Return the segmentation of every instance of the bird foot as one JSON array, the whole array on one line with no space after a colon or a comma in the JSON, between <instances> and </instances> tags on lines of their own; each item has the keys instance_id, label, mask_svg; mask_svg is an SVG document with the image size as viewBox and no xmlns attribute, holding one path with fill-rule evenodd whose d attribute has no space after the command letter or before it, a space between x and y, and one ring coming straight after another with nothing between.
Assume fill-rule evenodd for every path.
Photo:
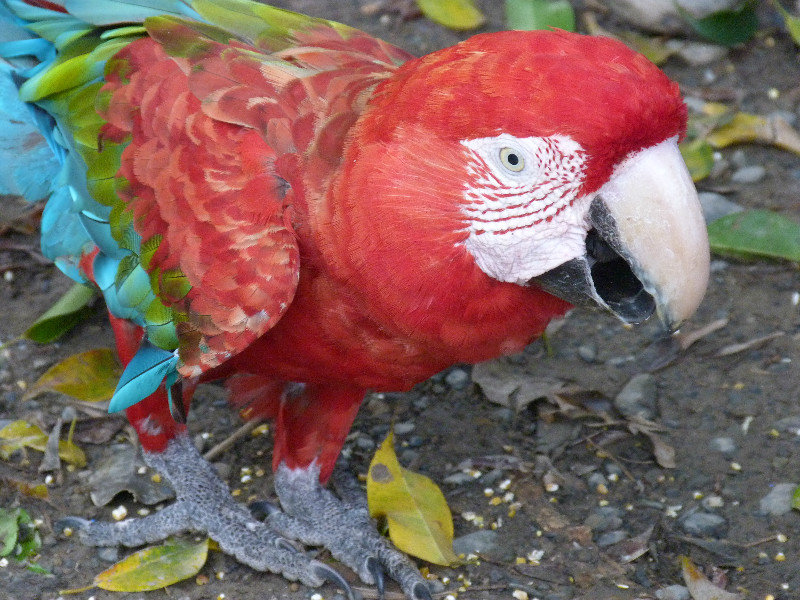
<instances>
[{"instance_id":1,"label":"bird foot","mask_svg":"<svg viewBox=\"0 0 800 600\"><path fill-rule=\"evenodd\" d=\"M116 523L91 521L70 516L61 521L61 526L74 528L84 544L98 546L136 546L156 542L186 530L204 532L219 544L222 550L255 569L281 574L288 579L301 581L305 585L316 587L328 580L343 589L349 598L353 598L350 587L338 572L326 565L309 557L284 536L268 525L255 519L247 508L233 499L229 490L195 448L186 434L180 434L170 441L166 450L161 453L145 453L145 461L169 480L175 489L177 500L160 511L142 518L128 519Z\"/></svg>"},{"instance_id":2,"label":"bird foot","mask_svg":"<svg viewBox=\"0 0 800 600\"><path fill-rule=\"evenodd\" d=\"M276 508L267 510L266 521L272 528L286 537L309 545L326 547L336 559L354 570L365 583L376 585L382 599L385 572L400 585L407 596L413 600L432 600L429 587L417 568L407 556L393 547L389 541L378 533L368 512L365 494L337 471L334 475L333 483L340 497L336 496L319 483L319 469L315 464L303 469L292 469L281 463L275 474L275 490L280 500L283 512Z\"/></svg>"}]
</instances>

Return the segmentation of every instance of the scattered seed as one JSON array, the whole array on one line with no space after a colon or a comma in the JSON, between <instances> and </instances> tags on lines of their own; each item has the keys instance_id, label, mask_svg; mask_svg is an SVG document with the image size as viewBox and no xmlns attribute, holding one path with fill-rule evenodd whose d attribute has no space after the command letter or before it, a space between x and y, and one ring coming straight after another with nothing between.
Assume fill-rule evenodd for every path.
<instances>
[{"instance_id":1,"label":"scattered seed","mask_svg":"<svg viewBox=\"0 0 800 600\"><path fill-rule=\"evenodd\" d=\"M117 521L120 521L127 517L128 512L127 509L124 505L120 505L111 512L112 517Z\"/></svg>"},{"instance_id":2,"label":"scattered seed","mask_svg":"<svg viewBox=\"0 0 800 600\"><path fill-rule=\"evenodd\" d=\"M72 528L68 527L65 527L62 532L62 534L66 537L70 537L72 536L74 532Z\"/></svg>"},{"instance_id":3,"label":"scattered seed","mask_svg":"<svg viewBox=\"0 0 800 600\"><path fill-rule=\"evenodd\" d=\"M503 502L510 503L514 500L514 494L511 492L507 492L502 498Z\"/></svg>"},{"instance_id":4,"label":"scattered seed","mask_svg":"<svg viewBox=\"0 0 800 600\"><path fill-rule=\"evenodd\" d=\"M544 555L544 550L533 550L527 554L527 560L532 564L537 565L539 564Z\"/></svg>"},{"instance_id":5,"label":"scattered seed","mask_svg":"<svg viewBox=\"0 0 800 600\"><path fill-rule=\"evenodd\" d=\"M0 561L0 568L6 568L8 565L9 564L7 559L5 558L1 558Z\"/></svg>"},{"instance_id":6,"label":"scattered seed","mask_svg":"<svg viewBox=\"0 0 800 600\"><path fill-rule=\"evenodd\" d=\"M250 475L244 475L240 478L240 482L244 484L245 484L251 481L252 480L252 476Z\"/></svg>"},{"instance_id":7,"label":"scattered seed","mask_svg":"<svg viewBox=\"0 0 800 600\"><path fill-rule=\"evenodd\" d=\"M137 510L137 514L140 516L146 516L150 514L150 510L148 508L144 508L144 507Z\"/></svg>"},{"instance_id":8,"label":"scattered seed","mask_svg":"<svg viewBox=\"0 0 800 600\"><path fill-rule=\"evenodd\" d=\"M526 558L522 557L516 557L515 562L517 564L526 564Z\"/></svg>"},{"instance_id":9,"label":"scattered seed","mask_svg":"<svg viewBox=\"0 0 800 600\"><path fill-rule=\"evenodd\" d=\"M506 479L499 483L498 487L499 489L504 491L508 489L509 488L511 484L511 480L510 479Z\"/></svg>"},{"instance_id":10,"label":"scattered seed","mask_svg":"<svg viewBox=\"0 0 800 600\"><path fill-rule=\"evenodd\" d=\"M603 499L598 502L598 504L599 506L604 507L609 505L609 501L605 499ZM607 489L606 492L607 494Z\"/></svg>"},{"instance_id":11,"label":"scattered seed","mask_svg":"<svg viewBox=\"0 0 800 600\"><path fill-rule=\"evenodd\" d=\"M223 571L218 571L216 574L216 578L219 580L223 580L225 576L225 572Z\"/></svg>"},{"instance_id":12,"label":"scattered seed","mask_svg":"<svg viewBox=\"0 0 800 600\"><path fill-rule=\"evenodd\" d=\"M267 434L269 431L269 425L265 423L258 426L251 431L251 436L254 437Z\"/></svg>"},{"instance_id":13,"label":"scattered seed","mask_svg":"<svg viewBox=\"0 0 800 600\"><path fill-rule=\"evenodd\" d=\"M767 93L768 97L772 100L774 100L778 99L780 95L780 91L776 88L769 88L769 89Z\"/></svg>"},{"instance_id":14,"label":"scattered seed","mask_svg":"<svg viewBox=\"0 0 800 600\"><path fill-rule=\"evenodd\" d=\"M485 496L489 497L494 495L494 490L491 488L485 488L483 492Z\"/></svg>"},{"instance_id":15,"label":"scattered seed","mask_svg":"<svg viewBox=\"0 0 800 600\"><path fill-rule=\"evenodd\" d=\"M241 467L240 472L243 475L247 475L252 474L252 469L249 467Z\"/></svg>"},{"instance_id":16,"label":"scattered seed","mask_svg":"<svg viewBox=\"0 0 800 600\"><path fill-rule=\"evenodd\" d=\"M781 543L785 543L787 540L788 539L786 535L781 533L780 533L776 535L776 540Z\"/></svg>"},{"instance_id":17,"label":"scattered seed","mask_svg":"<svg viewBox=\"0 0 800 600\"><path fill-rule=\"evenodd\" d=\"M730 468L735 471L737 471L737 472L742 470L742 466L737 462L733 462L730 464Z\"/></svg>"},{"instance_id":18,"label":"scattered seed","mask_svg":"<svg viewBox=\"0 0 800 600\"><path fill-rule=\"evenodd\" d=\"M261 468L257 468L255 472L256 477L263 477L265 474L265 470Z\"/></svg>"},{"instance_id":19,"label":"scattered seed","mask_svg":"<svg viewBox=\"0 0 800 600\"><path fill-rule=\"evenodd\" d=\"M786 556L783 552L779 552L775 555L774 559L775 561L782 562L786 560Z\"/></svg>"},{"instance_id":20,"label":"scattered seed","mask_svg":"<svg viewBox=\"0 0 800 600\"><path fill-rule=\"evenodd\" d=\"M512 594L513 598L517 600L527 600L530 598L529 597L528 593L523 590L514 590Z\"/></svg>"},{"instance_id":21,"label":"scattered seed","mask_svg":"<svg viewBox=\"0 0 800 600\"><path fill-rule=\"evenodd\" d=\"M553 493L559 490L560 485L554 482L549 482L544 485L546 491L549 492Z\"/></svg>"},{"instance_id":22,"label":"scattered seed","mask_svg":"<svg viewBox=\"0 0 800 600\"><path fill-rule=\"evenodd\" d=\"M242 490L238 488L237 488L233 490L232 489L231 495L235 497L237 497L241 495L242 494Z\"/></svg>"},{"instance_id":23,"label":"scattered seed","mask_svg":"<svg viewBox=\"0 0 800 600\"><path fill-rule=\"evenodd\" d=\"M502 503L502 499L498 496L495 496L490 499L489 504L493 506L496 506Z\"/></svg>"},{"instance_id":24,"label":"scattered seed","mask_svg":"<svg viewBox=\"0 0 800 600\"><path fill-rule=\"evenodd\" d=\"M695 491L694 493L693 491L693 498L697 500L701 499L705 496L704 495L703 493L699 491Z\"/></svg>"},{"instance_id":25,"label":"scattered seed","mask_svg":"<svg viewBox=\"0 0 800 600\"><path fill-rule=\"evenodd\" d=\"M310 600L323 600L323 596L321 594L317 593L311 595Z\"/></svg>"},{"instance_id":26,"label":"scattered seed","mask_svg":"<svg viewBox=\"0 0 800 600\"><path fill-rule=\"evenodd\" d=\"M14 277L14 276L13 272L9 270L10 271L5 271L3 275L5 282L9 282L13 281Z\"/></svg>"},{"instance_id":27,"label":"scattered seed","mask_svg":"<svg viewBox=\"0 0 800 600\"><path fill-rule=\"evenodd\" d=\"M155 473L151 476L151 481L154 483L160 483L162 479L160 475L161 474Z\"/></svg>"},{"instance_id":28,"label":"scattered seed","mask_svg":"<svg viewBox=\"0 0 800 600\"><path fill-rule=\"evenodd\" d=\"M446 585L450 583L450 577L446 576L442 576L441 580L444 585Z\"/></svg>"}]
</instances>

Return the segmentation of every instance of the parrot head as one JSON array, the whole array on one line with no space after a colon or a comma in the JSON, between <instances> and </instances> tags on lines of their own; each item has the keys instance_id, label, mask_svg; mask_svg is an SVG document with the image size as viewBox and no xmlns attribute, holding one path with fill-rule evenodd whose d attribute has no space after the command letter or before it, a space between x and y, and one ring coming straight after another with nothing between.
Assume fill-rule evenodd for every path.
<instances>
[{"instance_id":1,"label":"parrot head","mask_svg":"<svg viewBox=\"0 0 800 600\"><path fill-rule=\"evenodd\" d=\"M394 77L379 87L370 107L369 127L363 129L364 147L379 146L382 165L370 176L390 202L410 215L424 214L426 225L415 216L385 216L396 228L415 232L414 240L405 240L409 257L419 248L430 255L432 245L458 249L485 278L518 286L539 288L574 305L598 304L628 323L640 323L655 313L671 331L696 310L706 289L709 270L708 240L698 196L677 146L686 129L687 112L677 86L647 59L614 40L555 31L523 32L512 31L480 35L402 66Z\"/></svg>"}]
</instances>

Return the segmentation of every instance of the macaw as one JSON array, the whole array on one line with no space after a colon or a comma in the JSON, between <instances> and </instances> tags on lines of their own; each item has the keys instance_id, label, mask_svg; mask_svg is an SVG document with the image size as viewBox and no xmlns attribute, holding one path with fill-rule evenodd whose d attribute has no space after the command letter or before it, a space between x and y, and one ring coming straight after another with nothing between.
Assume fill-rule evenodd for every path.
<instances>
[{"instance_id":1,"label":"macaw","mask_svg":"<svg viewBox=\"0 0 800 600\"><path fill-rule=\"evenodd\" d=\"M328 578L349 589L335 570L299 551L297 543L322 547L382 592L386 573L414 600L432 598L416 566L376 532L362 503L337 496L325 487L361 401L367 391L405 390L455 363L472 363L519 351L573 305L599 305L632 324L656 315L670 331L696 311L707 284L710 253L698 197L678 148L688 117L677 86L651 63L616 40L555 31L485 33L420 58L353 28L244 0L0 0L0 106L9 123L0 135L2 192L49 198L42 219L42 250L68 275L102 290L125 372L112 404L124 409L139 437L146 461L173 483L177 501L155 514L114 524L71 519L87 544L136 546L188 529L207 533L222 549L250 566L316 587ZM248 415L274 418L274 484L280 503L261 522L236 501L189 441L184 418L197 383L227 378L232 402Z\"/></svg>"}]
</instances>

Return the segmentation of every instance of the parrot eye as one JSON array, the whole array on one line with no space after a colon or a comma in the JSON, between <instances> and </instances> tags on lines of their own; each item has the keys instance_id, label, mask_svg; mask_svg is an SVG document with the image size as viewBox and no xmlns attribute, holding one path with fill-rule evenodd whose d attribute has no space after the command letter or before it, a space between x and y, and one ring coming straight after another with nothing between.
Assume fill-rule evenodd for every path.
<instances>
[{"instance_id":1,"label":"parrot eye","mask_svg":"<svg viewBox=\"0 0 800 600\"><path fill-rule=\"evenodd\" d=\"M500 150L499 157L502 165L508 170L516 173L522 171L526 165L523 156L513 148L505 147Z\"/></svg>"}]
</instances>

